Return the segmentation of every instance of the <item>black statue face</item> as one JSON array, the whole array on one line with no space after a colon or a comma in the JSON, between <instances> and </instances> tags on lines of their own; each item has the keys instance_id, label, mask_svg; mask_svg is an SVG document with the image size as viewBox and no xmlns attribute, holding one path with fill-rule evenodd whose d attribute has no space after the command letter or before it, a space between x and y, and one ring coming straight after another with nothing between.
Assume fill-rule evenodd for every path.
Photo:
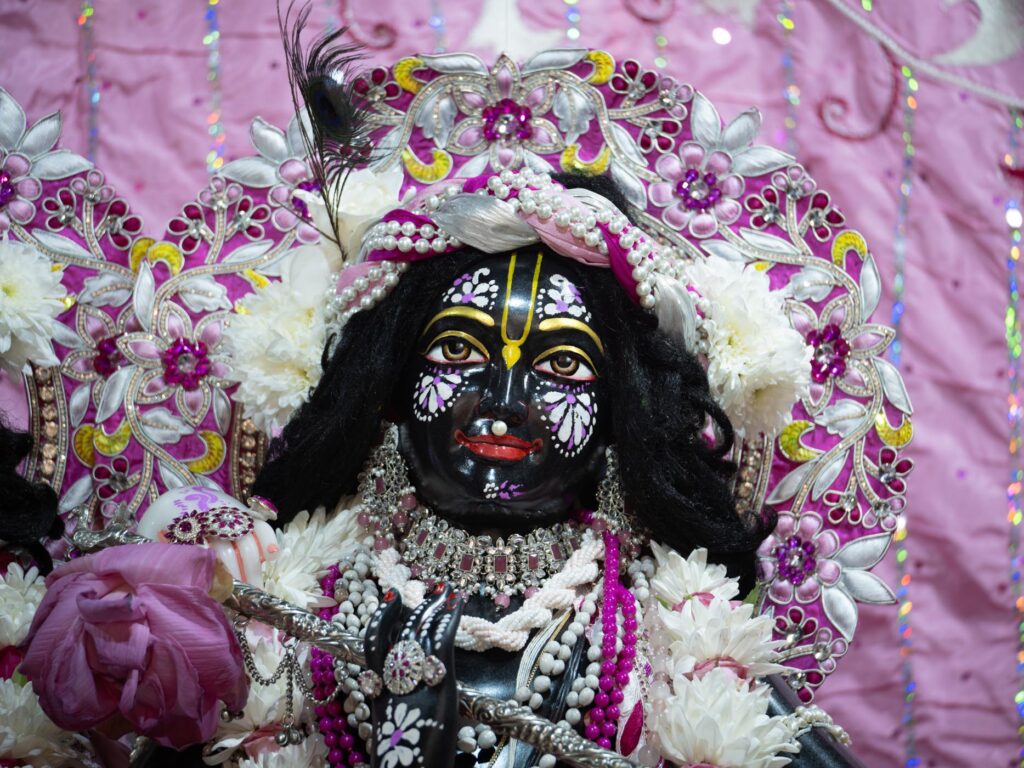
<instances>
[{"instance_id":1,"label":"black statue face","mask_svg":"<svg viewBox=\"0 0 1024 768\"><path fill-rule=\"evenodd\" d=\"M604 345L594 328L585 297L578 288L578 265L533 246L510 255L484 257L453 277L452 285L438 298L425 328L409 330L419 334L418 354L404 372L398 411L401 415L401 447L423 501L441 514L469 528L522 528L523 521L540 524L564 517L584 492L593 492L606 441L608 419L605 410Z\"/></svg>"}]
</instances>

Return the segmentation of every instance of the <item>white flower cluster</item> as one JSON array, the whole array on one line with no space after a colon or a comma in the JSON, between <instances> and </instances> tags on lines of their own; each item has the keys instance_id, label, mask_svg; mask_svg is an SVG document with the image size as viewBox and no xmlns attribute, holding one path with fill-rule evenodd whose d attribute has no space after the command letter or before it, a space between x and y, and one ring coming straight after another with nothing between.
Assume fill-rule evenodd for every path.
<instances>
[{"instance_id":1,"label":"white flower cluster","mask_svg":"<svg viewBox=\"0 0 1024 768\"><path fill-rule=\"evenodd\" d=\"M13 680L1 679L0 684L0 760L49 768L58 768L71 762L75 756L73 745L75 736L59 728L43 712L31 684L21 685Z\"/></svg>"},{"instance_id":2,"label":"white flower cluster","mask_svg":"<svg viewBox=\"0 0 1024 768\"><path fill-rule=\"evenodd\" d=\"M319 246L330 266L332 272L339 271L345 263L352 263L359 254L362 238L370 226L378 221L380 217L400 204L399 192L405 176L400 166L379 174L367 169L354 170L347 175L340 193L327 195L338 204L336 210L328 211L322 195L315 192L297 191L296 195L300 197L307 206L314 226L324 235L332 236L335 229L342 242L335 244L326 237L322 237Z\"/></svg>"},{"instance_id":3,"label":"white flower cluster","mask_svg":"<svg viewBox=\"0 0 1024 768\"><path fill-rule=\"evenodd\" d=\"M232 378L240 382L233 398L242 404L245 414L268 434L283 427L293 413L307 398L309 390L316 386L322 374L321 357L326 340L325 297L330 271L326 261L316 248L304 247L291 252L280 282L271 283L243 299L238 312L224 330L223 347L231 358Z\"/></svg>"},{"instance_id":4,"label":"white flower cluster","mask_svg":"<svg viewBox=\"0 0 1024 768\"><path fill-rule=\"evenodd\" d=\"M58 361L52 346L57 316L64 310L65 287L61 284L62 272L45 256L25 243L5 239L0 241L0 366L16 377L29 362L44 366L56 365Z\"/></svg>"},{"instance_id":5,"label":"white flower cluster","mask_svg":"<svg viewBox=\"0 0 1024 768\"><path fill-rule=\"evenodd\" d=\"M724 566L707 564L707 550L697 549L687 558L652 542L657 568L650 582L653 594L645 612L652 647L667 650L667 654L655 652L652 661L656 678L651 687L653 747L665 757L682 765L698 764L724 768L780 768L790 761L782 754L798 751L783 717L768 717L769 692L767 686L756 681L757 676L786 671L777 663L770 616L753 616L753 605L732 602L739 590L736 581L726 576Z\"/></svg>"},{"instance_id":6,"label":"white flower cluster","mask_svg":"<svg viewBox=\"0 0 1024 768\"><path fill-rule=\"evenodd\" d=\"M790 419L792 406L806 394L810 383L810 360L812 349L788 321L781 294L771 291L767 275L743 264L712 256L692 263L687 270L688 279L702 296L697 303L703 317L700 323L700 348L708 361L708 376L712 394L725 411L737 432L742 435L754 436L762 432L769 436L777 434Z\"/></svg>"},{"instance_id":7,"label":"white flower cluster","mask_svg":"<svg viewBox=\"0 0 1024 768\"><path fill-rule=\"evenodd\" d=\"M34 566L26 572L18 563L10 563L4 576L0 576L0 649L10 646L20 645L26 638L34 615L45 594L45 583Z\"/></svg>"},{"instance_id":8,"label":"white flower cluster","mask_svg":"<svg viewBox=\"0 0 1024 768\"><path fill-rule=\"evenodd\" d=\"M322 506L311 514L307 511L300 512L284 529L277 530L279 555L263 565L263 590L310 611L336 604L333 599L322 594L318 580L329 566L341 560L343 555L363 540L354 509L340 509L328 517Z\"/></svg>"}]
</instances>

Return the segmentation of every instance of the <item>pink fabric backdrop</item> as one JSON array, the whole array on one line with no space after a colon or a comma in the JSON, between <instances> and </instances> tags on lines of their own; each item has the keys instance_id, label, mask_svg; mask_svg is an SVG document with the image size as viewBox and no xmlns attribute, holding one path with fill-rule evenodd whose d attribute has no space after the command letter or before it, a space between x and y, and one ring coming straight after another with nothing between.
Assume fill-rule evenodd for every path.
<instances>
[{"instance_id":1,"label":"pink fabric backdrop","mask_svg":"<svg viewBox=\"0 0 1024 768\"><path fill-rule=\"evenodd\" d=\"M1008 236L1002 207L1008 195L1021 195L998 166L1008 148L1009 118L1005 107L921 74L915 143L917 151L907 239L903 372L914 403L916 435L908 521L918 750L923 766L1015 766L1016 634L1009 573L1005 492L1010 470L1006 441L1006 354L1003 336ZM371 54L380 63L435 47L431 8L443 14L447 51L467 48L491 61L496 46L521 56L542 47L583 44L653 65L658 29L667 37L667 71L707 93L727 119L752 104L766 115L762 141L784 144L783 41L776 0L645 0L628 3L578 0L580 39L565 40L567 1L474 2L470 0L317 2L312 20L318 30L350 13L365 38L392 24L394 40ZM156 236L182 203L206 183L205 155L209 149L204 1L103 0L94 15L96 70L101 92L97 162ZM889 114L894 70L880 46L825 1L796 2L792 46L800 98L796 131L801 162L846 212L850 224L865 233L891 290L892 248L903 149L899 111ZM31 120L59 108L66 115L63 144L84 155L88 145L85 70L76 18L81 4L70 0L0 0L0 83L24 106ZM896 766L904 761L896 608L863 606L857 640L817 699L851 732L857 752L869 766ZM291 107L273 3L223 0L219 5L226 159L250 153L247 125L257 114L283 127ZM871 15L850 0L850 8L885 29L912 52L925 58L958 47L975 33L981 8L987 29L1012 35L1021 14L1013 0L875 0ZM955 70L968 79L1024 97L1024 56L1011 45L1005 56L991 37L978 48L994 62ZM818 118L818 105L832 96L849 104L841 129L870 135L860 142L840 138ZM730 44L715 44L710 32L717 26L731 31ZM879 570L894 585L892 552ZM877 317L889 320L890 289ZM667 13L660 25L642 18Z\"/></svg>"}]
</instances>

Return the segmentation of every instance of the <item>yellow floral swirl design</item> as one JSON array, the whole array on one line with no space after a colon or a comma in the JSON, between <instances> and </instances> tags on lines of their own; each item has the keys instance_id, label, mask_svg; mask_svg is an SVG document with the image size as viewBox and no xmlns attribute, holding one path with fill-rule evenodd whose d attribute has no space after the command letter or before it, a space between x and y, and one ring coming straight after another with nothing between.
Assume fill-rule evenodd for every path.
<instances>
[{"instance_id":1,"label":"yellow floral swirl design","mask_svg":"<svg viewBox=\"0 0 1024 768\"><path fill-rule=\"evenodd\" d=\"M410 148L406 147L402 153L403 163L411 176L421 183L433 183L444 179L450 172L453 164L451 155L445 151L435 147L432 151L433 162L429 163L422 163Z\"/></svg>"},{"instance_id":2,"label":"yellow floral swirl design","mask_svg":"<svg viewBox=\"0 0 1024 768\"><path fill-rule=\"evenodd\" d=\"M208 474L218 469L223 463L226 453L226 444L222 436L216 432L208 430L201 430L198 434L206 446L206 452L198 458L185 462L188 469L197 474Z\"/></svg>"},{"instance_id":3,"label":"yellow floral swirl design","mask_svg":"<svg viewBox=\"0 0 1024 768\"><path fill-rule=\"evenodd\" d=\"M857 232L852 230L847 230L838 234L833 243L831 253L833 263L845 269L845 258L847 253L853 249L863 261L869 252L864 237Z\"/></svg>"},{"instance_id":4,"label":"yellow floral swirl design","mask_svg":"<svg viewBox=\"0 0 1024 768\"><path fill-rule=\"evenodd\" d=\"M875 418L875 430L884 444L890 447L898 449L902 448L909 444L913 435L913 428L911 418L901 414L901 422L899 428L893 428L884 412L879 412Z\"/></svg>"},{"instance_id":5,"label":"yellow floral swirl design","mask_svg":"<svg viewBox=\"0 0 1024 768\"><path fill-rule=\"evenodd\" d=\"M610 163L611 154L607 145L603 146L597 157L589 161L582 160L579 155L580 144L570 144L563 151L560 160L560 164L563 171L580 173L588 175L599 175L605 173Z\"/></svg>"},{"instance_id":6,"label":"yellow floral swirl design","mask_svg":"<svg viewBox=\"0 0 1024 768\"><path fill-rule=\"evenodd\" d=\"M586 55L585 59L591 62L594 66L594 70L586 80L596 86L604 84L609 80L614 71L615 64L614 59L610 54L604 51L597 50L593 50Z\"/></svg>"},{"instance_id":7,"label":"yellow floral swirl design","mask_svg":"<svg viewBox=\"0 0 1024 768\"><path fill-rule=\"evenodd\" d=\"M784 457L796 463L805 463L814 459L820 455L820 451L804 446L801 441L803 435L813 430L814 423L804 420L798 420L789 424L783 431L779 439L779 444Z\"/></svg>"},{"instance_id":8,"label":"yellow floral swirl design","mask_svg":"<svg viewBox=\"0 0 1024 768\"><path fill-rule=\"evenodd\" d=\"M130 265L134 273L138 272L139 266L143 260L153 263L161 262L165 263L173 276L179 274L184 265L184 258L179 248L171 243L163 242L157 242L152 238L139 238L132 246L130 256Z\"/></svg>"},{"instance_id":9,"label":"yellow floral swirl design","mask_svg":"<svg viewBox=\"0 0 1024 768\"><path fill-rule=\"evenodd\" d=\"M415 94L419 92L424 84L413 76L413 71L424 66L423 60L413 57L407 57L399 60L393 67L393 72L395 79L399 86L408 92Z\"/></svg>"}]
</instances>

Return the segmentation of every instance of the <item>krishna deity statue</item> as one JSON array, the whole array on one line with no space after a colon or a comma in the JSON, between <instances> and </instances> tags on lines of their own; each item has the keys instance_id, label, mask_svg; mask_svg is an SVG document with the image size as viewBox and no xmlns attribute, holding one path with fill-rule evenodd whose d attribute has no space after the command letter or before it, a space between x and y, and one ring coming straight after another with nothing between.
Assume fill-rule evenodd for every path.
<instances>
[{"instance_id":1,"label":"krishna deity statue","mask_svg":"<svg viewBox=\"0 0 1024 768\"><path fill-rule=\"evenodd\" d=\"M304 13L285 29L298 115L285 132L257 119L252 134L259 156L234 161L171 223L165 241L119 234L131 221L97 171L31 143L25 124L5 153L11 204L0 259L11 275L45 275L34 326L0 320L5 363L26 377L35 445L5 429L4 481L19 509L0 531L15 557L2 584L23 612L6 641L17 672L1 682L0 721L20 706L19 725L0 728L0 757L17 765L455 766L664 765L716 768L857 765L844 732L810 699L853 639L859 602L888 603L892 593L870 570L886 551L903 502L910 406L897 372L880 358L893 333L868 321L881 292L877 268L862 239L793 157L753 142L761 118L751 109L724 126L712 104L691 87L600 51L554 49L519 65L504 56L491 68L469 54L424 55L359 73L357 49L340 43L342 31L301 46ZM278 624L237 608L245 584L347 637L359 650L349 659L291 637ZM546 723L546 741L514 736L492 713L466 717L467 690ZM88 535L113 531L153 540L85 552ZM538 747L565 737L588 746L571 754ZM38 540L58 527L57 490L66 534L43 548Z\"/></svg>"}]
</instances>

